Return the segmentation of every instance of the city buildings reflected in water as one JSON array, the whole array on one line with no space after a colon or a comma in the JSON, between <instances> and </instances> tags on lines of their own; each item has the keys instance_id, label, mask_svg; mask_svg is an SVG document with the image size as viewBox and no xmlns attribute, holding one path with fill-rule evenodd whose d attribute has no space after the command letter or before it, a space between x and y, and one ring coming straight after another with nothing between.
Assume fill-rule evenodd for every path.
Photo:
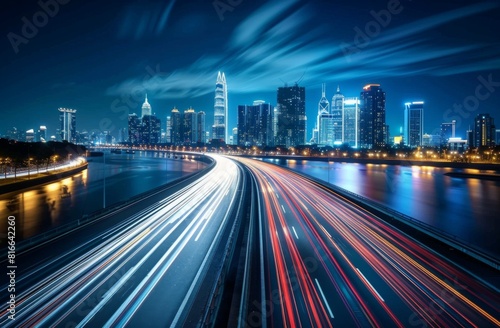
<instances>
[{"instance_id":1,"label":"city buildings reflected in water","mask_svg":"<svg viewBox=\"0 0 500 328\"><path fill-rule=\"evenodd\" d=\"M102 209L104 202L104 196L106 207L165 184L203 168L205 164L192 160L169 158L161 153L140 153L136 154L106 154L105 165L102 158L89 158L89 168L80 173L56 182L35 187L31 190L27 190L0 195L0 212L4 218L10 215L16 216L16 239L20 241L72 221L79 219L83 216ZM6 234L5 226L0 233Z\"/></svg>"}]
</instances>

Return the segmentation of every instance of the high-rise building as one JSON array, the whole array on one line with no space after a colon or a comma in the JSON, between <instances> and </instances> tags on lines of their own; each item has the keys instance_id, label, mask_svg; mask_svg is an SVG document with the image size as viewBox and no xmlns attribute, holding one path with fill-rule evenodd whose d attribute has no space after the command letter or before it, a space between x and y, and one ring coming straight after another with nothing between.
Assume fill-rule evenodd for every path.
<instances>
[{"instance_id":1,"label":"high-rise building","mask_svg":"<svg viewBox=\"0 0 500 328\"><path fill-rule=\"evenodd\" d=\"M322 95L319 101L318 106L318 112L316 120L316 126L314 131L313 129L313 137L314 141L318 144L325 145L333 145L333 120L332 116L330 112L330 104L326 97L326 88L325 84L322 84Z\"/></svg>"},{"instance_id":2,"label":"high-rise building","mask_svg":"<svg viewBox=\"0 0 500 328\"><path fill-rule=\"evenodd\" d=\"M342 107L343 107L342 118L342 143L345 143L351 147L356 148L359 146L359 106L360 102L358 97L344 97Z\"/></svg>"},{"instance_id":3,"label":"high-rise building","mask_svg":"<svg viewBox=\"0 0 500 328\"><path fill-rule=\"evenodd\" d=\"M485 114L480 114L476 115L474 122L475 122L474 127L474 146L477 147L485 146L487 147L491 147L495 146L495 129L494 120L489 114L483 113Z\"/></svg>"},{"instance_id":4,"label":"high-rise building","mask_svg":"<svg viewBox=\"0 0 500 328\"><path fill-rule=\"evenodd\" d=\"M183 115L182 132L182 144L189 145L196 142L197 136L197 115L193 108L190 107L189 109L185 110Z\"/></svg>"},{"instance_id":5,"label":"high-rise building","mask_svg":"<svg viewBox=\"0 0 500 328\"><path fill-rule=\"evenodd\" d=\"M178 145L182 143L181 133L182 134L181 128L182 124L181 115L178 109L174 107L171 112L171 124L172 128L171 137L171 143L175 145Z\"/></svg>"},{"instance_id":6,"label":"high-rise building","mask_svg":"<svg viewBox=\"0 0 500 328\"><path fill-rule=\"evenodd\" d=\"M305 112L305 88L297 85L290 87L286 86L278 88L277 93L277 106L279 107L277 123L277 130L275 144L290 147L305 144L306 136L306 124L307 120Z\"/></svg>"},{"instance_id":7,"label":"high-rise building","mask_svg":"<svg viewBox=\"0 0 500 328\"><path fill-rule=\"evenodd\" d=\"M142 112L141 118L142 118L147 115L152 115L152 109L150 104L148 103L147 94L145 96L145 100L141 108Z\"/></svg>"},{"instance_id":8,"label":"high-rise building","mask_svg":"<svg viewBox=\"0 0 500 328\"><path fill-rule=\"evenodd\" d=\"M37 132L36 141L43 142L47 141L47 130L46 126L40 126Z\"/></svg>"},{"instance_id":9,"label":"high-rise building","mask_svg":"<svg viewBox=\"0 0 500 328\"><path fill-rule=\"evenodd\" d=\"M25 141L28 142L34 142L35 140L35 134L34 129L30 129L25 132L26 137Z\"/></svg>"},{"instance_id":10,"label":"high-rise building","mask_svg":"<svg viewBox=\"0 0 500 328\"><path fill-rule=\"evenodd\" d=\"M280 111L280 106L278 103L277 106L274 107L273 114L273 124L272 128L274 140L275 144L276 144L278 128L278 118L281 112Z\"/></svg>"},{"instance_id":11,"label":"high-rise building","mask_svg":"<svg viewBox=\"0 0 500 328\"><path fill-rule=\"evenodd\" d=\"M161 137L162 133L161 128L161 120L154 115L151 114L152 112L151 106L148 102L146 94L145 101L141 108L141 117L138 117L136 113L129 114L128 119L128 141L133 144L156 144L161 142Z\"/></svg>"},{"instance_id":12,"label":"high-rise building","mask_svg":"<svg viewBox=\"0 0 500 328\"><path fill-rule=\"evenodd\" d=\"M141 141L141 119L137 116L138 115L134 113L128 115L128 142L134 144L139 144Z\"/></svg>"},{"instance_id":13,"label":"high-rise building","mask_svg":"<svg viewBox=\"0 0 500 328\"><path fill-rule=\"evenodd\" d=\"M153 115L146 115L142 118L141 131L141 144L156 144L160 142L161 138L161 123L160 119Z\"/></svg>"},{"instance_id":14,"label":"high-rise building","mask_svg":"<svg viewBox=\"0 0 500 328\"><path fill-rule=\"evenodd\" d=\"M197 127L196 142L199 143L205 144L207 142L205 137L206 133L206 113L203 111L201 111L197 113Z\"/></svg>"},{"instance_id":15,"label":"high-rise building","mask_svg":"<svg viewBox=\"0 0 500 328\"><path fill-rule=\"evenodd\" d=\"M59 114L60 130L60 136L61 140L65 140L69 142L76 143L76 115L75 117L76 110L72 109L64 108L58 108Z\"/></svg>"},{"instance_id":16,"label":"high-rise building","mask_svg":"<svg viewBox=\"0 0 500 328\"><path fill-rule=\"evenodd\" d=\"M238 128L236 127L232 129L232 133L233 145L237 145L238 135Z\"/></svg>"},{"instance_id":17,"label":"high-rise building","mask_svg":"<svg viewBox=\"0 0 500 328\"><path fill-rule=\"evenodd\" d=\"M331 110L333 126L333 142L331 143L338 145L344 143L343 134L343 109L345 96L340 92L340 86L338 86L335 94L332 98L332 103Z\"/></svg>"},{"instance_id":18,"label":"high-rise building","mask_svg":"<svg viewBox=\"0 0 500 328\"><path fill-rule=\"evenodd\" d=\"M386 121L385 123L386 109L385 103L386 101L386 95L380 86L380 84L369 84L364 86L360 94L361 107L360 110L360 123L359 127L360 137L360 144L361 148L368 148L368 149L385 147L386 143Z\"/></svg>"},{"instance_id":19,"label":"high-rise building","mask_svg":"<svg viewBox=\"0 0 500 328\"><path fill-rule=\"evenodd\" d=\"M171 139L172 133L172 123L171 116L167 116L166 120L165 141L168 144L172 143L172 137Z\"/></svg>"},{"instance_id":20,"label":"high-rise building","mask_svg":"<svg viewBox=\"0 0 500 328\"><path fill-rule=\"evenodd\" d=\"M404 141L406 145L413 148L418 147L423 145L423 135L424 113L424 101L415 101L411 102L405 103L404 118Z\"/></svg>"},{"instance_id":21,"label":"high-rise building","mask_svg":"<svg viewBox=\"0 0 500 328\"><path fill-rule=\"evenodd\" d=\"M455 133L456 121L452 119L452 122L447 122L441 123L441 130L440 132L441 140L440 142L441 146L445 146L448 144L448 140L451 138L455 138Z\"/></svg>"},{"instance_id":22,"label":"high-rise building","mask_svg":"<svg viewBox=\"0 0 500 328\"><path fill-rule=\"evenodd\" d=\"M227 84L225 74L219 71L218 74L216 84L214 104L214 124L212 130L213 139L225 141L228 139L227 130L228 109L227 88Z\"/></svg>"},{"instance_id":23,"label":"high-rise building","mask_svg":"<svg viewBox=\"0 0 500 328\"><path fill-rule=\"evenodd\" d=\"M273 145L272 118L273 110L272 106L261 101L256 101L251 105L242 105L238 106L238 116L237 129L238 133L237 140L237 145L244 146L253 146Z\"/></svg>"}]
</instances>

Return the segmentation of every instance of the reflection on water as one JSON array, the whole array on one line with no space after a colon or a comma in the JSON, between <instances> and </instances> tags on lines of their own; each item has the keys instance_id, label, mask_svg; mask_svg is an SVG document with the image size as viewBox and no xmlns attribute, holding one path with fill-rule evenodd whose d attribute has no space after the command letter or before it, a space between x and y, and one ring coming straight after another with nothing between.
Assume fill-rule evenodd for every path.
<instances>
[{"instance_id":1,"label":"reflection on water","mask_svg":"<svg viewBox=\"0 0 500 328\"><path fill-rule=\"evenodd\" d=\"M65 179L28 190L0 195L0 211L2 220L6 220L9 215L16 216L16 241L28 238L57 226L79 219L84 215L102 209L105 200L107 206L119 202L167 183L205 167L205 164L189 160L168 158L162 153L139 152L135 154L106 154L106 158L90 158L88 169ZM6 223L0 229L2 237L1 247L5 246Z\"/></svg>"},{"instance_id":2,"label":"reflection on water","mask_svg":"<svg viewBox=\"0 0 500 328\"><path fill-rule=\"evenodd\" d=\"M447 172L485 173L472 169L465 169L439 168L427 166L407 166L353 163L302 161L281 161L280 164L329 182L345 189L370 198L409 216L450 233L495 255L500 257L500 225L497 217L500 210L500 181L473 179L455 178L443 174Z\"/></svg>"}]
</instances>

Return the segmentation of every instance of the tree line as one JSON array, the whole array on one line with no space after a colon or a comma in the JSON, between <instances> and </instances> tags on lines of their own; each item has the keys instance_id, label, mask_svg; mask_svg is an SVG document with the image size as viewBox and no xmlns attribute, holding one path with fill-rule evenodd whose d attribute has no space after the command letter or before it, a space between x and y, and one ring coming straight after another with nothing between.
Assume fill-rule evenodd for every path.
<instances>
[{"instance_id":1,"label":"tree line","mask_svg":"<svg viewBox=\"0 0 500 328\"><path fill-rule=\"evenodd\" d=\"M85 154L86 148L83 146L73 144L66 141L60 142L55 141L43 142L22 142L9 139L0 138L0 163L2 171L6 177L8 171L11 172L16 176L18 169L35 166L37 171L41 168L48 169L51 163L55 165L56 163L68 161L77 157Z\"/></svg>"}]
</instances>

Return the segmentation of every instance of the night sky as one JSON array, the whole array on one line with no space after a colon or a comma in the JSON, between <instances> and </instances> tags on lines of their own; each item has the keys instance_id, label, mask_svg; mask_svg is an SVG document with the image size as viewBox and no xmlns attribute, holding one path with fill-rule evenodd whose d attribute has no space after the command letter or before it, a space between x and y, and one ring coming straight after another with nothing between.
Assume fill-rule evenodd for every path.
<instances>
[{"instance_id":1,"label":"night sky","mask_svg":"<svg viewBox=\"0 0 500 328\"><path fill-rule=\"evenodd\" d=\"M207 112L207 126L213 123L213 100L217 71L224 71L228 82L230 130L236 126L236 108L259 98L276 105L276 90L285 83L305 86L309 140L316 116L322 83L326 83L329 102L339 84L344 96L357 96L366 83L380 83L387 95L387 120L392 135L398 133L403 121L403 106L406 101L425 100L425 133L435 133L441 122L457 119L458 135L462 136L476 114L486 112L492 115L500 126L500 1L369 1L365 0L333 1L240 0L160 1L7 0L2 2L0 24L2 32L0 74L1 105L0 135L13 126L23 130L47 124L50 136L55 134L58 122L57 107L77 108L77 131L112 130L117 137L117 129L126 126L126 113L139 113L146 91L154 113L164 122L174 105L181 110L191 107ZM46 15L41 4L46 2L50 13ZM34 23L39 26L34 30L28 26Z\"/></svg>"}]
</instances>

